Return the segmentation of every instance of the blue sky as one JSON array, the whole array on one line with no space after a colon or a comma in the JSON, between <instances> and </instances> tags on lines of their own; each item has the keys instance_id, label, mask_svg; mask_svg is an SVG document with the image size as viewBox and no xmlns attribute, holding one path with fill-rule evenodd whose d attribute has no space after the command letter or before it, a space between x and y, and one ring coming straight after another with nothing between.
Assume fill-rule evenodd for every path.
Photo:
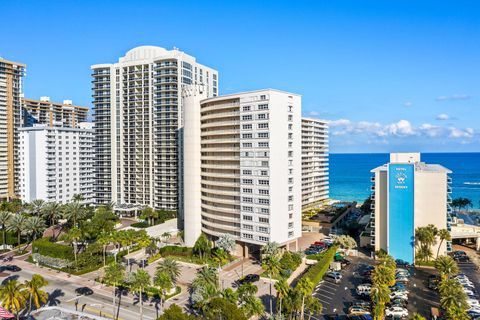
<instances>
[{"instance_id":1,"label":"blue sky","mask_svg":"<svg viewBox=\"0 0 480 320\"><path fill-rule=\"evenodd\" d=\"M11 0L2 2L0 57L28 64L25 82L25 95L34 99L46 94L54 100L72 99L77 104L91 106L90 64L114 62L128 50L139 45L157 45L170 49L175 46L196 57L199 62L219 70L220 94L270 87L302 94L304 115L331 120L331 151L337 152L440 151L480 151L480 3L476 1L341 1L140 1L23 1Z\"/></svg>"}]
</instances>

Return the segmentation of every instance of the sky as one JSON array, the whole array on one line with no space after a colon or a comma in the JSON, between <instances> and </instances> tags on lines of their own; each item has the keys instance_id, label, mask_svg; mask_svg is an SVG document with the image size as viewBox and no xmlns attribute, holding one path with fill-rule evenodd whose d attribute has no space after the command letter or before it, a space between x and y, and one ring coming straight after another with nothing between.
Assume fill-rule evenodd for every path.
<instances>
[{"instance_id":1,"label":"sky","mask_svg":"<svg viewBox=\"0 0 480 320\"><path fill-rule=\"evenodd\" d=\"M72 98L74 103L91 107L90 65L101 63L114 63L130 49L142 45L154 45L171 49L175 47L196 57L198 62L219 70L219 92L224 94L264 88L273 88L301 94L303 116L330 120L330 151L335 152L381 152L404 151L439 152L480 152L480 1L367 0L265 1L148 1L144 0L118 1L55 1L3 0L1 4L2 17L1 21L0 57L27 64L27 75L24 81L25 96L32 98L49 95L54 102Z\"/></svg>"}]
</instances>

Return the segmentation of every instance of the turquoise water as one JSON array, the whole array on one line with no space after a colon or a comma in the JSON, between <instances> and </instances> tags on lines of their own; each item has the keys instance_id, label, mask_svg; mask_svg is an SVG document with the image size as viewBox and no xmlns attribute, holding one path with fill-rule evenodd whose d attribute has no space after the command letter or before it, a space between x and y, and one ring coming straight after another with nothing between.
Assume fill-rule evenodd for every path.
<instances>
[{"instance_id":1,"label":"turquoise water","mask_svg":"<svg viewBox=\"0 0 480 320\"><path fill-rule=\"evenodd\" d=\"M370 170L386 163L389 161L389 154L330 154L330 196L332 199L349 201L353 200L363 202L370 194L370 188L371 184L370 179L371 175ZM480 208L480 153L421 153L422 161L434 164L439 164L453 171L451 175L452 179L452 198L463 197L471 199L475 208Z\"/></svg>"}]
</instances>

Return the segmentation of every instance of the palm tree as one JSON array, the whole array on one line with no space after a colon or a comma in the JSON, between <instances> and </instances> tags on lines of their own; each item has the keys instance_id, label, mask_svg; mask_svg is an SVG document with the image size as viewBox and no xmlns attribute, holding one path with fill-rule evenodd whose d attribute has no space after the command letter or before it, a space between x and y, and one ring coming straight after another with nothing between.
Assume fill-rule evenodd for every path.
<instances>
[{"instance_id":1,"label":"palm tree","mask_svg":"<svg viewBox=\"0 0 480 320\"><path fill-rule=\"evenodd\" d=\"M219 285L218 284L218 273L216 269L212 267L208 266L205 266L198 271L196 277L191 285L196 286L210 286L214 288L218 289Z\"/></svg>"},{"instance_id":2,"label":"palm tree","mask_svg":"<svg viewBox=\"0 0 480 320\"><path fill-rule=\"evenodd\" d=\"M426 318L422 316L418 313L414 313L413 318L412 316L412 320L426 320Z\"/></svg>"},{"instance_id":3,"label":"palm tree","mask_svg":"<svg viewBox=\"0 0 480 320\"><path fill-rule=\"evenodd\" d=\"M264 306L261 300L255 296L251 295L246 297L242 307L241 307L248 319L254 316L261 316L264 312Z\"/></svg>"},{"instance_id":4,"label":"palm tree","mask_svg":"<svg viewBox=\"0 0 480 320\"><path fill-rule=\"evenodd\" d=\"M110 284L113 285L112 298L113 296L113 313L112 313L115 320L118 316L120 315L118 313L115 318L116 298L116 288L118 284L122 282L125 276L125 269L123 265L122 264L118 264L115 262L113 262L106 267L104 276L104 280Z\"/></svg>"},{"instance_id":5,"label":"palm tree","mask_svg":"<svg viewBox=\"0 0 480 320\"><path fill-rule=\"evenodd\" d=\"M382 265L377 265L374 270L372 274L372 283L377 284L384 284L388 286L392 286L395 285L396 280L395 279L395 269Z\"/></svg>"},{"instance_id":6,"label":"palm tree","mask_svg":"<svg viewBox=\"0 0 480 320\"><path fill-rule=\"evenodd\" d=\"M70 229L67 234L67 239L73 244L74 248L74 253L75 265L77 265L77 251L78 243L77 243L81 238L82 235L81 230L75 227L74 227Z\"/></svg>"},{"instance_id":7,"label":"palm tree","mask_svg":"<svg viewBox=\"0 0 480 320\"><path fill-rule=\"evenodd\" d=\"M171 234L168 232L164 232L161 236L162 239L165 239L165 243L167 244L169 239L171 238Z\"/></svg>"},{"instance_id":8,"label":"palm tree","mask_svg":"<svg viewBox=\"0 0 480 320\"><path fill-rule=\"evenodd\" d=\"M211 249L211 244L206 235L202 233L196 241L193 248L193 253L197 255L202 259L203 259L210 253Z\"/></svg>"},{"instance_id":9,"label":"palm tree","mask_svg":"<svg viewBox=\"0 0 480 320\"><path fill-rule=\"evenodd\" d=\"M0 211L0 226L2 230L2 245L4 246L6 242L6 231L8 223L11 217L11 213L7 211Z\"/></svg>"},{"instance_id":10,"label":"palm tree","mask_svg":"<svg viewBox=\"0 0 480 320\"><path fill-rule=\"evenodd\" d=\"M466 311L466 309L459 307L453 307L446 310L446 319L449 320L467 320L471 319Z\"/></svg>"},{"instance_id":11,"label":"palm tree","mask_svg":"<svg viewBox=\"0 0 480 320\"><path fill-rule=\"evenodd\" d=\"M283 278L276 282L274 286L277 292L277 299L279 300L279 304L278 311L280 314L281 316L282 312L282 302L285 297L288 296L288 295L290 291L290 287L287 281Z\"/></svg>"},{"instance_id":12,"label":"palm tree","mask_svg":"<svg viewBox=\"0 0 480 320\"><path fill-rule=\"evenodd\" d=\"M225 288L221 293L222 298L234 304L237 304L238 298L238 292L233 290L232 288Z\"/></svg>"},{"instance_id":13,"label":"palm tree","mask_svg":"<svg viewBox=\"0 0 480 320\"><path fill-rule=\"evenodd\" d=\"M42 215L43 209L45 205L45 201L41 199L35 199L37 200L33 200L28 206L28 211L33 215L38 217Z\"/></svg>"},{"instance_id":14,"label":"palm tree","mask_svg":"<svg viewBox=\"0 0 480 320\"><path fill-rule=\"evenodd\" d=\"M278 259L278 257L280 253L280 246L278 243L274 242L269 242L263 246L261 251L262 251L263 256L261 257L272 256L276 256Z\"/></svg>"},{"instance_id":15,"label":"palm tree","mask_svg":"<svg viewBox=\"0 0 480 320\"><path fill-rule=\"evenodd\" d=\"M84 209L83 211L83 206L78 202L70 202L63 207L63 214L64 218L68 220L73 222L73 226L76 227L77 225L77 220L83 215Z\"/></svg>"},{"instance_id":16,"label":"palm tree","mask_svg":"<svg viewBox=\"0 0 480 320\"><path fill-rule=\"evenodd\" d=\"M461 307L467 309L467 297L463 290L462 286L455 280L451 279L446 280L441 282L439 289L441 298L440 303L443 309L447 310L453 308Z\"/></svg>"},{"instance_id":17,"label":"palm tree","mask_svg":"<svg viewBox=\"0 0 480 320\"><path fill-rule=\"evenodd\" d=\"M172 284L173 285L175 285L177 280L180 275L180 267L178 263L174 259L170 257L166 257L164 260L159 263L156 269L156 273L166 273L169 277Z\"/></svg>"},{"instance_id":18,"label":"palm tree","mask_svg":"<svg viewBox=\"0 0 480 320\"><path fill-rule=\"evenodd\" d=\"M157 286L160 292L160 305L163 309L164 302L164 298L165 300L167 294L167 290L169 290L172 288L173 284L172 280L170 276L167 272L163 271L158 272L158 268L154 278L154 282L155 286Z\"/></svg>"},{"instance_id":19,"label":"palm tree","mask_svg":"<svg viewBox=\"0 0 480 320\"><path fill-rule=\"evenodd\" d=\"M390 300L390 290L387 284L374 284L372 287L370 294L371 299L374 304L374 309L373 309L375 320L379 320L383 319L385 308L385 304L389 302Z\"/></svg>"},{"instance_id":20,"label":"palm tree","mask_svg":"<svg viewBox=\"0 0 480 320\"><path fill-rule=\"evenodd\" d=\"M437 250L437 254L436 256L438 259L439 255L440 249L442 245L443 241L451 241L451 236L450 232L446 229L440 229L438 232L438 236L440 239L440 243Z\"/></svg>"},{"instance_id":21,"label":"palm tree","mask_svg":"<svg viewBox=\"0 0 480 320\"><path fill-rule=\"evenodd\" d=\"M237 292L240 300L243 302L247 296L254 296L258 291L258 287L252 283L251 283L247 282L249 283L244 283L238 288Z\"/></svg>"},{"instance_id":22,"label":"palm tree","mask_svg":"<svg viewBox=\"0 0 480 320\"><path fill-rule=\"evenodd\" d=\"M28 302L29 313L31 312L32 306L32 301L37 309L48 300L48 294L44 291L40 289L47 285L48 285L48 281L45 280L42 276L38 274L33 274L31 281L25 281L24 286L28 294L29 304Z\"/></svg>"},{"instance_id":23,"label":"palm tree","mask_svg":"<svg viewBox=\"0 0 480 320\"><path fill-rule=\"evenodd\" d=\"M72 201L75 202L82 203L85 199L83 195L81 194L74 194L72 198Z\"/></svg>"},{"instance_id":24,"label":"palm tree","mask_svg":"<svg viewBox=\"0 0 480 320\"><path fill-rule=\"evenodd\" d=\"M276 275L280 270L281 266L280 265L279 259L274 255L271 255L267 256L263 259L262 268L266 271L269 276L270 280L270 299L269 303L270 311L270 315L273 316L272 299L272 277Z\"/></svg>"},{"instance_id":25,"label":"palm tree","mask_svg":"<svg viewBox=\"0 0 480 320\"><path fill-rule=\"evenodd\" d=\"M323 306L321 302L316 298L312 296L308 296L306 300L306 307L305 307L309 312L308 316L308 320L310 320L311 319L313 314L319 314L322 312Z\"/></svg>"},{"instance_id":26,"label":"palm tree","mask_svg":"<svg viewBox=\"0 0 480 320\"><path fill-rule=\"evenodd\" d=\"M101 245L102 245L103 264L105 268L106 265L106 248L109 243L111 243L111 235L108 233L103 232L97 237L96 242Z\"/></svg>"},{"instance_id":27,"label":"palm tree","mask_svg":"<svg viewBox=\"0 0 480 320\"><path fill-rule=\"evenodd\" d=\"M452 276L458 273L459 269L457 264L452 257L448 256L439 256L435 261L435 267L440 274L443 280L449 279Z\"/></svg>"},{"instance_id":28,"label":"palm tree","mask_svg":"<svg viewBox=\"0 0 480 320\"><path fill-rule=\"evenodd\" d=\"M22 292L25 286L16 280L10 280L5 284L0 287L0 298L3 307L12 313L16 314L17 320L19 319L19 314L22 309L24 309L26 301L25 296L26 295Z\"/></svg>"},{"instance_id":29,"label":"palm tree","mask_svg":"<svg viewBox=\"0 0 480 320\"><path fill-rule=\"evenodd\" d=\"M29 217L25 222L25 230L27 233L32 235L32 242L36 240L38 234L43 232L44 231L46 227L45 223L43 219L37 216L32 216L34 217Z\"/></svg>"},{"instance_id":30,"label":"palm tree","mask_svg":"<svg viewBox=\"0 0 480 320\"><path fill-rule=\"evenodd\" d=\"M61 217L62 215L62 207L59 203L55 202L47 202L42 209L42 213L44 218L49 222L51 226L55 226L55 221Z\"/></svg>"},{"instance_id":31,"label":"palm tree","mask_svg":"<svg viewBox=\"0 0 480 320\"><path fill-rule=\"evenodd\" d=\"M18 213L12 216L8 221L7 226L7 230L12 231L17 233L17 244L20 245L21 238L21 233L23 232L25 227L26 219L22 214Z\"/></svg>"},{"instance_id":32,"label":"palm tree","mask_svg":"<svg viewBox=\"0 0 480 320\"><path fill-rule=\"evenodd\" d=\"M310 295L312 293L314 286L313 282L308 278L307 277L303 277L298 283L295 289L297 290L297 291L300 295L302 299L300 320L304 320L304 315L305 301L306 297Z\"/></svg>"},{"instance_id":33,"label":"palm tree","mask_svg":"<svg viewBox=\"0 0 480 320\"><path fill-rule=\"evenodd\" d=\"M150 276L148 272L142 269L138 269L134 274L133 272L133 281L131 285L132 290L139 293L140 307L140 320L144 319L143 318L143 293L145 288L149 285L151 281Z\"/></svg>"}]
</instances>

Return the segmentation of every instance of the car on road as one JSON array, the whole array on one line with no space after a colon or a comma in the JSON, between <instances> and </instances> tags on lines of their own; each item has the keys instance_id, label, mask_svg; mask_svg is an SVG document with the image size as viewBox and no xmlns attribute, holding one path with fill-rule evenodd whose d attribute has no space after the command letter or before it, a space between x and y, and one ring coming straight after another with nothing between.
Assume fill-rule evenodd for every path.
<instances>
[{"instance_id":1,"label":"car on road","mask_svg":"<svg viewBox=\"0 0 480 320\"><path fill-rule=\"evenodd\" d=\"M394 292L390 293L390 299L393 300L397 299L404 300L408 300L408 295L405 293L397 292Z\"/></svg>"},{"instance_id":2,"label":"car on road","mask_svg":"<svg viewBox=\"0 0 480 320\"><path fill-rule=\"evenodd\" d=\"M395 261L397 266L405 267L409 268L407 267L410 267L410 264L406 261L400 259L396 259Z\"/></svg>"},{"instance_id":3,"label":"car on road","mask_svg":"<svg viewBox=\"0 0 480 320\"><path fill-rule=\"evenodd\" d=\"M351 302L350 307L359 307L365 310L370 310L371 306L371 303L366 301L358 300L359 301L355 301Z\"/></svg>"},{"instance_id":4,"label":"car on road","mask_svg":"<svg viewBox=\"0 0 480 320\"><path fill-rule=\"evenodd\" d=\"M325 280L331 281L335 283L339 283L341 281L342 277L342 275L338 272L330 271L325 274Z\"/></svg>"},{"instance_id":5,"label":"car on road","mask_svg":"<svg viewBox=\"0 0 480 320\"><path fill-rule=\"evenodd\" d=\"M357 295L362 296L369 296L371 291L371 285L369 284L363 284L358 286L357 285L356 291Z\"/></svg>"},{"instance_id":6,"label":"car on road","mask_svg":"<svg viewBox=\"0 0 480 320\"><path fill-rule=\"evenodd\" d=\"M239 280L239 283L240 285L246 283L252 283L258 281L260 278L260 276L256 274L248 274L243 278Z\"/></svg>"},{"instance_id":7,"label":"car on road","mask_svg":"<svg viewBox=\"0 0 480 320\"><path fill-rule=\"evenodd\" d=\"M408 311L406 308L398 307L391 307L385 310L385 315L388 317L399 317L403 318L408 317Z\"/></svg>"},{"instance_id":8,"label":"car on road","mask_svg":"<svg viewBox=\"0 0 480 320\"><path fill-rule=\"evenodd\" d=\"M453 259L457 262L469 262L470 260L470 258L469 257L465 255L466 256L454 256Z\"/></svg>"},{"instance_id":9,"label":"car on road","mask_svg":"<svg viewBox=\"0 0 480 320\"><path fill-rule=\"evenodd\" d=\"M91 295L94 293L93 290L87 287L80 287L74 290L77 295L82 295L86 296Z\"/></svg>"},{"instance_id":10,"label":"car on road","mask_svg":"<svg viewBox=\"0 0 480 320\"><path fill-rule=\"evenodd\" d=\"M22 269L16 265L7 265L3 267L5 271L18 272L22 270Z\"/></svg>"}]
</instances>

